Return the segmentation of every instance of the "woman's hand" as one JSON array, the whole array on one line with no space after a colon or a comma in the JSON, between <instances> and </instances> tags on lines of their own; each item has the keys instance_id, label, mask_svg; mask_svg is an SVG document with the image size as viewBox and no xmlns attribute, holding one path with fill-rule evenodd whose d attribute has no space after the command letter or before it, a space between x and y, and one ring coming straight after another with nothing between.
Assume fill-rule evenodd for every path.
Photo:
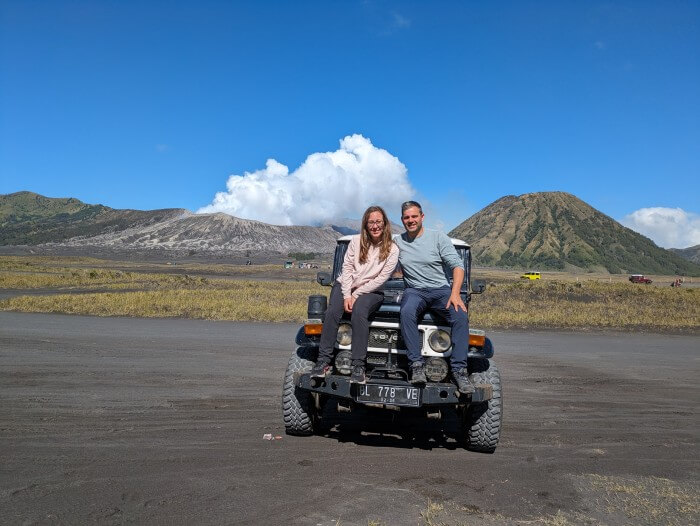
<instances>
[{"instance_id":1,"label":"woman's hand","mask_svg":"<svg viewBox=\"0 0 700 526\"><path fill-rule=\"evenodd\" d=\"M355 298L351 296L352 297L346 298L344 300L344 308L345 312L351 313L355 300Z\"/></svg>"}]
</instances>

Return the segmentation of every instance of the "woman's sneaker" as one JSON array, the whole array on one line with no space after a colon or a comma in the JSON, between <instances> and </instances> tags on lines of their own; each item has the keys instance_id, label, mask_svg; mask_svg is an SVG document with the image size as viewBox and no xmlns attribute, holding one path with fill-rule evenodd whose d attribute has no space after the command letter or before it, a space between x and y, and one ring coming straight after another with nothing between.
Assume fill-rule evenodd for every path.
<instances>
[{"instance_id":1,"label":"woman's sneaker","mask_svg":"<svg viewBox=\"0 0 700 526\"><path fill-rule=\"evenodd\" d=\"M425 384L427 381L425 373L424 364L420 362L413 362L410 367L411 373L411 380L410 380L412 384Z\"/></svg>"},{"instance_id":2,"label":"woman's sneaker","mask_svg":"<svg viewBox=\"0 0 700 526\"><path fill-rule=\"evenodd\" d=\"M363 384L367 383L366 382L365 369L365 365L354 365L352 373L350 379L350 383Z\"/></svg>"},{"instance_id":3,"label":"woman's sneaker","mask_svg":"<svg viewBox=\"0 0 700 526\"><path fill-rule=\"evenodd\" d=\"M324 378L332 373L332 369L331 365L327 362L323 361L318 361L312 368L310 374L312 378Z\"/></svg>"}]
</instances>

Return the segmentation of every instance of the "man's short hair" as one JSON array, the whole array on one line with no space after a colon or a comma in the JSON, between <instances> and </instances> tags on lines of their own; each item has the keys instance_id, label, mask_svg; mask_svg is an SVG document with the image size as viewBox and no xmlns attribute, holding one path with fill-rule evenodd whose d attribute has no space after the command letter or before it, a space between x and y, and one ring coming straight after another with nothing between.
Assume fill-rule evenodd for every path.
<instances>
[{"instance_id":1,"label":"man's short hair","mask_svg":"<svg viewBox=\"0 0 700 526\"><path fill-rule=\"evenodd\" d=\"M401 211L402 215L409 208L416 207L418 208L420 213L422 214L422 208L420 204L416 201L405 201L401 206Z\"/></svg>"}]
</instances>

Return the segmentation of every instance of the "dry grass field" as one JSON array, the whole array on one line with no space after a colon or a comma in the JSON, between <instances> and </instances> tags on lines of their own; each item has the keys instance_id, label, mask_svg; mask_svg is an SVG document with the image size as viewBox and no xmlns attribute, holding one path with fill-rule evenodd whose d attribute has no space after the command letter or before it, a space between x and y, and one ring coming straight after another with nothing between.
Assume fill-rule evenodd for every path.
<instances>
[{"instance_id":1,"label":"dry grass field","mask_svg":"<svg viewBox=\"0 0 700 526\"><path fill-rule=\"evenodd\" d=\"M574 329L596 328L636 330L697 331L700 323L700 289L694 288L648 287L625 283L609 283L590 280L580 281L546 280L534 282L519 281L502 284L491 284L483 295L475 297L472 303L471 318L473 325L491 328L561 328Z\"/></svg>"},{"instance_id":2,"label":"dry grass field","mask_svg":"<svg viewBox=\"0 0 700 526\"><path fill-rule=\"evenodd\" d=\"M429 502L426 508L421 511L422 525L433 526L452 524L491 526L513 526L525 524L534 524L544 526L561 526L617 524L685 526L695 524L700 513L697 488L692 484L682 483L659 477L624 477L587 474L573 477L574 485L579 489L592 497L591 513L567 512L559 510L555 513L526 521L512 519L497 513L471 509L451 504ZM387 526L380 522L375 522L375 526Z\"/></svg>"},{"instance_id":3,"label":"dry grass field","mask_svg":"<svg viewBox=\"0 0 700 526\"><path fill-rule=\"evenodd\" d=\"M612 274L601 272L588 272L542 271L540 282L551 281L578 282L589 282L629 284L629 274ZM524 271L498 269L490 268L474 267L472 270L473 278L485 279L490 283L511 283L517 281L528 282L520 277ZM691 288L700 286L700 278L662 275L647 275L653 282L650 287L669 287L676 278L683 278L685 287Z\"/></svg>"},{"instance_id":4,"label":"dry grass field","mask_svg":"<svg viewBox=\"0 0 700 526\"><path fill-rule=\"evenodd\" d=\"M187 274L218 277L249 277L258 278L265 277L273 279L314 280L318 269L301 269L297 268L285 269L282 265L276 264L237 265L233 264L185 263L161 263L134 261L120 261L83 257L29 256L0 256L0 271L13 271L33 273L39 273L43 272L56 274L68 271L85 270L107 270L129 272L167 274Z\"/></svg>"},{"instance_id":5,"label":"dry grass field","mask_svg":"<svg viewBox=\"0 0 700 526\"><path fill-rule=\"evenodd\" d=\"M0 258L0 289L11 292L0 303L0 310L81 314L105 316L170 317L247 321L302 321L305 317L307 295L330 292L315 283L316 269L285 269L280 265L257 265L245 266L201 264L166 265L108 261L89 258L56 258L11 256ZM486 293L474 297L470 310L472 326L484 328L519 328L610 329L664 331L694 333L700 332L700 287L689 281L681 288L670 288L672 278L667 276L651 276L655 283L649 286L630 283L625 275L543 273L541 281L520 280L520 272L489 269L474 269L474 277L488 280Z\"/></svg>"}]
</instances>

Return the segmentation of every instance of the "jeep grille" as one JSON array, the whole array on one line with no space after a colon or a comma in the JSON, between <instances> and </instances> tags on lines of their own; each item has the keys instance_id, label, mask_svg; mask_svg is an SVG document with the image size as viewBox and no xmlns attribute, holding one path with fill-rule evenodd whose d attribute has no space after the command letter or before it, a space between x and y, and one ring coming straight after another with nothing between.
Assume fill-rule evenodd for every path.
<instances>
[{"instance_id":1,"label":"jeep grille","mask_svg":"<svg viewBox=\"0 0 700 526\"><path fill-rule=\"evenodd\" d=\"M390 342L392 349L407 349L399 331L391 329L374 328L370 328L368 343L368 347L373 348L377 348L388 349ZM420 347L422 351L423 339L423 331L420 331Z\"/></svg>"}]
</instances>

